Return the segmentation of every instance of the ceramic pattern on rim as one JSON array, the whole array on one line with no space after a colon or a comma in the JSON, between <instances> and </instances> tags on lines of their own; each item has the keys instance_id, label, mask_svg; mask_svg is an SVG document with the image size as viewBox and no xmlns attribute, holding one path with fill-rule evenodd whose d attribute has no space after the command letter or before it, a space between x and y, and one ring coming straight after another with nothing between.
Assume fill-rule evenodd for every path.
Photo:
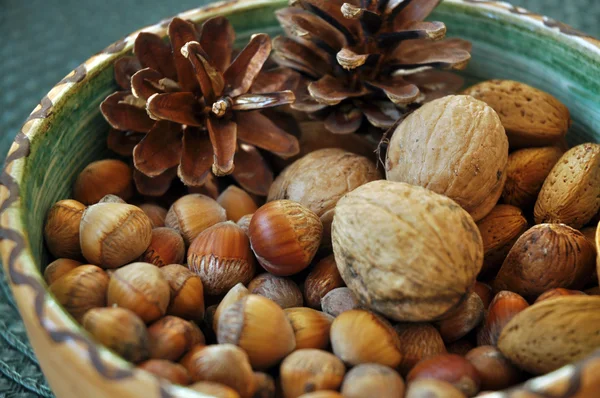
<instances>
[{"instance_id":1,"label":"ceramic pattern on rim","mask_svg":"<svg viewBox=\"0 0 600 398\"><path fill-rule=\"evenodd\" d=\"M24 123L8 153L3 171L0 175L0 216L0 242L7 252L8 242L12 242L5 268L12 284L16 286L27 286L34 290L34 310L40 325L54 342L59 343L70 341L82 343L87 351L91 364L101 376L111 380L120 380L132 377L135 372L131 367L118 367L102 358L99 346L86 336L69 329L54 329L50 322L46 322L45 304L52 301L43 285L39 274L23 272L19 257L23 255L27 256L27 238L17 230L7 226L20 223L19 210L13 207L19 200L19 185L17 181L22 172L22 166L30 151L30 139L39 134L43 134L49 124L44 122L52 115L53 107L67 98L72 88L94 76L96 71L107 63L112 62L131 49L138 34L143 31L165 36L168 25L172 18L167 18L154 25L141 29L114 43L82 64L63 79L45 96ZM486 396L490 398L519 397L567 398L588 396L584 385L587 380L593 389L593 371L600 367L600 350L585 359L543 376L530 380L524 384L503 392L492 393ZM509 13L520 17L548 29L557 29L560 33L585 46L600 52L600 41L585 35L566 25L507 3L482 0L445 0L451 3L464 4L471 7L484 8L494 12ZM212 4L208 6L184 12L176 16L197 21L207 19L217 14L233 12L237 9L250 9L273 3L269 0L232 0ZM159 385L159 395L164 398L174 397L169 391L172 386L161 381Z\"/></svg>"}]
</instances>

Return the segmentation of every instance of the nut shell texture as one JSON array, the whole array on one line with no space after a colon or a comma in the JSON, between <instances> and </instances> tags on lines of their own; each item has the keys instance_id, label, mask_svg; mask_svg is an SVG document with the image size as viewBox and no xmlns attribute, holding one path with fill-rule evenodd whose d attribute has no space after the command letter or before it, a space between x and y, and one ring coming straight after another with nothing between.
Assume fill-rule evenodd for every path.
<instances>
[{"instance_id":1,"label":"nut shell texture","mask_svg":"<svg viewBox=\"0 0 600 398\"><path fill-rule=\"evenodd\" d=\"M44 230L44 235L47 247L54 257L59 258L80 259L82 258L79 234L80 224L85 207L83 204L74 200L62 200L53 205L49 211L47 217Z\"/></svg>"},{"instance_id":2,"label":"nut shell texture","mask_svg":"<svg viewBox=\"0 0 600 398\"><path fill-rule=\"evenodd\" d=\"M346 284L364 304L392 319L400 321L428 321L440 318L459 304L475 281L483 263L483 246L479 230L467 212L450 199L423 188L403 183L384 181L375 181L359 187L338 202L332 230L334 254L339 271Z\"/></svg>"},{"instance_id":3,"label":"nut shell texture","mask_svg":"<svg viewBox=\"0 0 600 398\"><path fill-rule=\"evenodd\" d=\"M170 208L165 219L165 226L177 230L182 236L185 243L189 246L192 242L201 232L215 224L226 221L226 211L213 199L207 196L200 194L189 194L178 199Z\"/></svg>"},{"instance_id":4,"label":"nut shell texture","mask_svg":"<svg viewBox=\"0 0 600 398\"><path fill-rule=\"evenodd\" d=\"M508 140L496 112L484 103L468 96L447 96L424 105L405 119L396 129L390 141L386 162L386 175L388 180L403 182L424 187L453 199L477 220L482 218L493 208L501 194L506 177L506 169L508 154Z\"/></svg>"}]
</instances>

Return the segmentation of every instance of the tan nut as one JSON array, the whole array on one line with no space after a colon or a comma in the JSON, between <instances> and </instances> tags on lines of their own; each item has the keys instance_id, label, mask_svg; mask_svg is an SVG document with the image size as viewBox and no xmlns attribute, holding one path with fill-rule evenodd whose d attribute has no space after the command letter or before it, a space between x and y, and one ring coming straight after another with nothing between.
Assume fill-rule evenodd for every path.
<instances>
[{"instance_id":1,"label":"tan nut","mask_svg":"<svg viewBox=\"0 0 600 398\"><path fill-rule=\"evenodd\" d=\"M223 298L217 307L213 315L212 327L216 334L218 330L219 318L221 313L232 304L244 297L249 295L250 293L246 287L243 284L239 283L232 288L231 288L227 294Z\"/></svg>"},{"instance_id":2,"label":"tan nut","mask_svg":"<svg viewBox=\"0 0 600 398\"><path fill-rule=\"evenodd\" d=\"M248 285L248 289L251 294L257 294L266 297L280 305L283 309L303 306L303 299L302 294L297 284L290 279L273 275L269 273L264 273L254 278Z\"/></svg>"},{"instance_id":3,"label":"tan nut","mask_svg":"<svg viewBox=\"0 0 600 398\"><path fill-rule=\"evenodd\" d=\"M79 231L81 220L86 206L76 200L62 200L53 205L49 211L46 220L44 228L44 237L48 248L51 254L57 258L82 259Z\"/></svg>"},{"instance_id":4,"label":"tan nut","mask_svg":"<svg viewBox=\"0 0 600 398\"><path fill-rule=\"evenodd\" d=\"M312 348L315 349L327 349L330 339L330 330L333 319L331 316L319 311L304 307L286 308L284 311L294 331L296 343L296 349Z\"/></svg>"},{"instance_id":5,"label":"tan nut","mask_svg":"<svg viewBox=\"0 0 600 398\"><path fill-rule=\"evenodd\" d=\"M70 271L83 264L81 262L74 260L63 258L61 258L54 261L48 265L44 271L44 279L48 285L50 285Z\"/></svg>"},{"instance_id":6,"label":"tan nut","mask_svg":"<svg viewBox=\"0 0 600 398\"><path fill-rule=\"evenodd\" d=\"M395 398L404 396L405 387L404 382L398 373L389 367L377 364L361 364L351 369L345 376L341 389L342 394L346 398L361 398L371 396L381 398Z\"/></svg>"},{"instance_id":7,"label":"tan nut","mask_svg":"<svg viewBox=\"0 0 600 398\"><path fill-rule=\"evenodd\" d=\"M345 366L337 357L325 351L314 349L300 349L287 356L281 364L280 369L281 384L284 398L297 398L303 394L320 390L333 390L338 389L343 380L345 372Z\"/></svg>"},{"instance_id":8,"label":"tan nut","mask_svg":"<svg viewBox=\"0 0 600 398\"><path fill-rule=\"evenodd\" d=\"M441 380L431 379L420 379L422 380L417 380L409 384L405 398L467 398L467 396L461 391L449 383Z\"/></svg>"},{"instance_id":9,"label":"tan nut","mask_svg":"<svg viewBox=\"0 0 600 398\"><path fill-rule=\"evenodd\" d=\"M86 205L90 205L98 203L105 195L112 194L116 195L125 200L129 200L133 194L132 175L132 170L128 165L121 161L113 159L106 159L91 163L80 173L74 185L73 192L74 198L78 201Z\"/></svg>"},{"instance_id":10,"label":"tan nut","mask_svg":"<svg viewBox=\"0 0 600 398\"><path fill-rule=\"evenodd\" d=\"M170 287L170 301L167 310L167 314L190 320L201 320L204 316L204 298L203 285L201 279L187 268L177 264L171 264L161 268L160 271Z\"/></svg>"},{"instance_id":11,"label":"tan nut","mask_svg":"<svg viewBox=\"0 0 600 398\"><path fill-rule=\"evenodd\" d=\"M242 189L233 185L231 185L221 193L217 199L217 201L226 211L227 219L237 223L243 216L254 213L258 207L250 195Z\"/></svg>"},{"instance_id":12,"label":"tan nut","mask_svg":"<svg viewBox=\"0 0 600 398\"><path fill-rule=\"evenodd\" d=\"M191 380L188 372L182 365L165 360L155 359L151 359L137 365L138 369L142 369L170 382L174 384L185 385L189 385Z\"/></svg>"},{"instance_id":13,"label":"tan nut","mask_svg":"<svg viewBox=\"0 0 600 398\"><path fill-rule=\"evenodd\" d=\"M205 339L203 334L199 328L193 323L174 316L166 316L149 326L148 330L150 346L150 358L157 359L163 359L173 361L177 361L188 351L193 347L199 344L205 344Z\"/></svg>"},{"instance_id":14,"label":"tan nut","mask_svg":"<svg viewBox=\"0 0 600 398\"><path fill-rule=\"evenodd\" d=\"M200 194L190 194L180 198L170 207L165 220L165 226L176 230L181 234L188 247L196 237L204 230L220 222L226 221L226 211L216 201L207 196Z\"/></svg>"}]
</instances>

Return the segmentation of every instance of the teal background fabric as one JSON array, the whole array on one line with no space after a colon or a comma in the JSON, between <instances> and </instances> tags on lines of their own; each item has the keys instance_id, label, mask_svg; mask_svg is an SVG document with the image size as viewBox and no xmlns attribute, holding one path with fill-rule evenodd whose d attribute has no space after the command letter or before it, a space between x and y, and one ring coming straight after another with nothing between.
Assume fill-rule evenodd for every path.
<instances>
[{"instance_id":1,"label":"teal background fabric","mask_svg":"<svg viewBox=\"0 0 600 398\"><path fill-rule=\"evenodd\" d=\"M0 35L4 38L0 48L0 164L4 160L6 151L21 125L31 111L52 86L87 58L132 31L146 25L152 24L166 17L211 2L207 0L180 0L171 2L163 0L105 0L101 1L77 0L0 0ZM52 397L38 366L4 276L0 267L0 398L23 397ZM594 36L600 37L600 0L514 0L512 3L563 22Z\"/></svg>"}]
</instances>

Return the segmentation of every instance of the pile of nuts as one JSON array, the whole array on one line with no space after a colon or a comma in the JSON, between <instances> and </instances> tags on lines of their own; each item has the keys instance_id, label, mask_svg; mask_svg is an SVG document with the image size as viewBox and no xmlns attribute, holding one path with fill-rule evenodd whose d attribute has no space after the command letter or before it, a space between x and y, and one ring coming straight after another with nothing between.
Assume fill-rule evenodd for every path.
<instances>
[{"instance_id":1,"label":"pile of nuts","mask_svg":"<svg viewBox=\"0 0 600 398\"><path fill-rule=\"evenodd\" d=\"M567 108L550 95L515 81L486 81L465 91L465 95L449 96L425 104L400 123L390 138L384 175L371 159L340 149L318 149L291 163L275 180L265 201L231 184L221 192L189 193L177 198L163 197L152 202L134 193L131 167L119 160L107 159L87 165L76 180L72 199L62 200L50 208L45 226L46 245L55 259L43 274L55 299L100 343L137 366L160 377L216 397L243 398L473 397L511 386L584 357L600 346L600 302L596 264L596 228L600 206L600 145L588 143L567 149L564 138L571 122Z\"/></svg>"}]
</instances>

